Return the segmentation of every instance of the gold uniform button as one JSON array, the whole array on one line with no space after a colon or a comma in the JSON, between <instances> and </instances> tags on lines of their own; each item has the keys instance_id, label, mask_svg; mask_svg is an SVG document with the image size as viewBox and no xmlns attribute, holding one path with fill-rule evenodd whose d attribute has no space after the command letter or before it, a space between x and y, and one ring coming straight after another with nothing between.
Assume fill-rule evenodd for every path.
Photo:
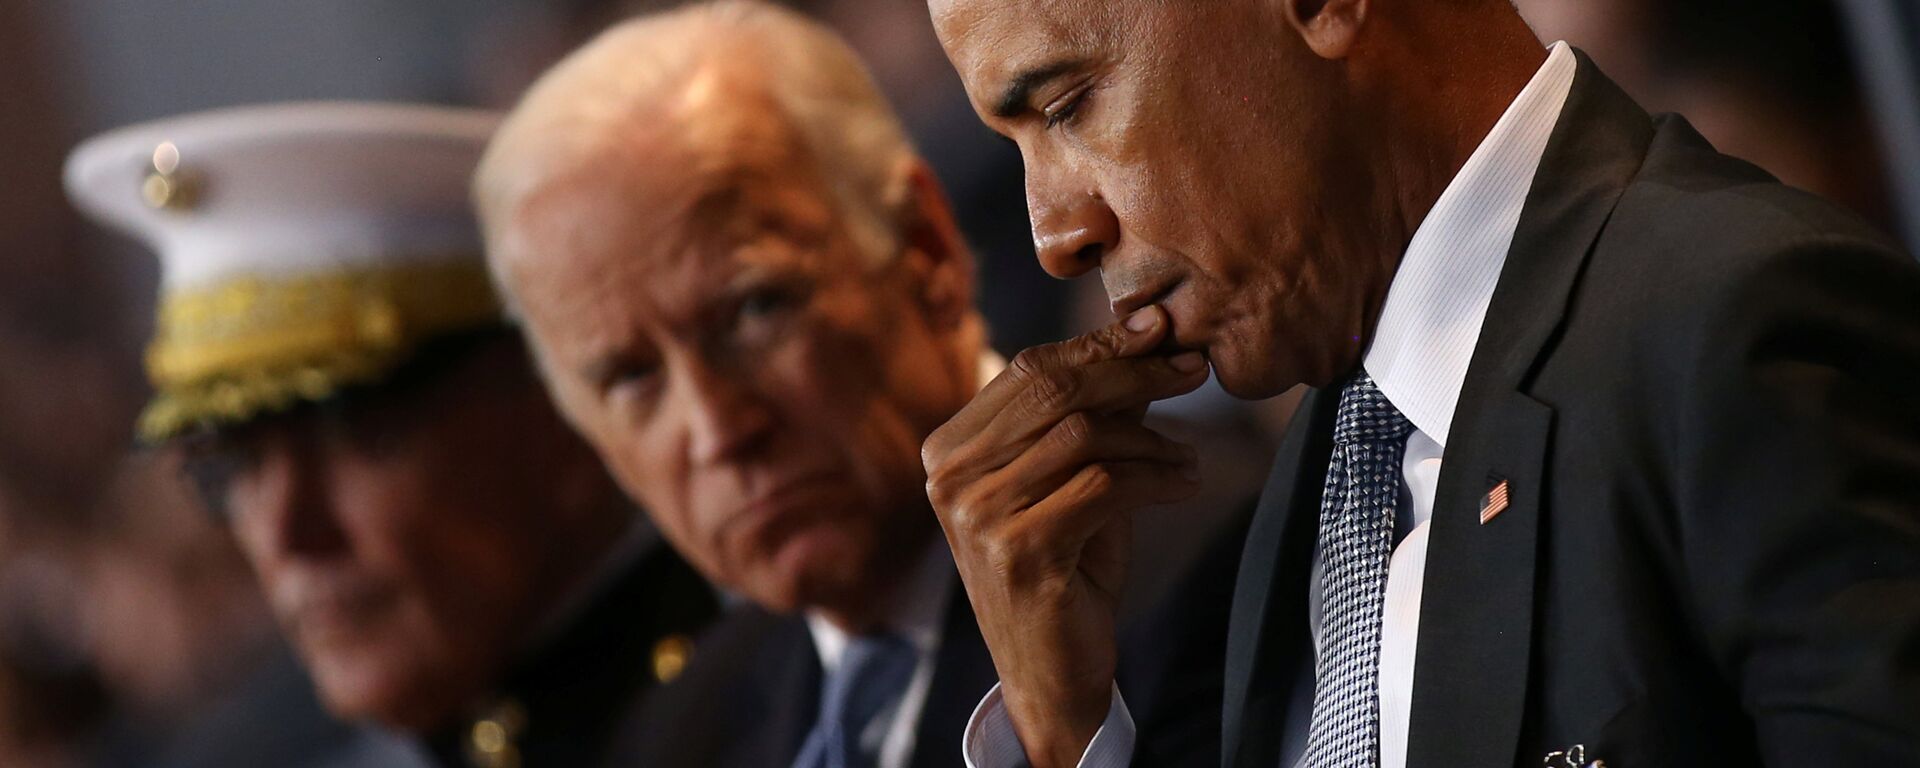
<instances>
[{"instance_id":1,"label":"gold uniform button","mask_svg":"<svg viewBox=\"0 0 1920 768\"><path fill-rule=\"evenodd\" d=\"M185 174L166 174L154 173L148 175L142 185L141 191L144 201L151 207L158 210L168 210L180 212L190 211L198 205L200 188L193 177Z\"/></svg>"},{"instance_id":2,"label":"gold uniform button","mask_svg":"<svg viewBox=\"0 0 1920 768\"><path fill-rule=\"evenodd\" d=\"M682 634L672 634L658 641L652 651L652 665L655 678L662 683L668 683L675 679L683 672L693 653L693 644L690 638Z\"/></svg>"},{"instance_id":3,"label":"gold uniform button","mask_svg":"<svg viewBox=\"0 0 1920 768\"><path fill-rule=\"evenodd\" d=\"M498 722L490 720L484 720L475 724L472 733L472 742L476 750L484 754L494 754L503 751L507 746L507 739L505 730Z\"/></svg>"},{"instance_id":4,"label":"gold uniform button","mask_svg":"<svg viewBox=\"0 0 1920 768\"><path fill-rule=\"evenodd\" d=\"M150 173L144 178L141 188L142 199L151 207L157 210L169 210L182 211L190 210L197 205L199 186L192 175L181 170L181 157L177 146L170 142L162 142L153 152L150 164Z\"/></svg>"},{"instance_id":5,"label":"gold uniform button","mask_svg":"<svg viewBox=\"0 0 1920 768\"><path fill-rule=\"evenodd\" d=\"M166 209L172 204L175 198L176 187L171 177L164 174L154 173L147 176L142 187L142 197L149 206L156 209Z\"/></svg>"},{"instance_id":6,"label":"gold uniform button","mask_svg":"<svg viewBox=\"0 0 1920 768\"><path fill-rule=\"evenodd\" d=\"M515 702L507 701L494 708L487 716L475 722L469 732L468 745L468 756L471 763L482 768L520 768L520 755L513 742L526 728L526 716L524 710Z\"/></svg>"},{"instance_id":7,"label":"gold uniform button","mask_svg":"<svg viewBox=\"0 0 1920 768\"><path fill-rule=\"evenodd\" d=\"M398 346L401 341L402 332L400 311L394 304L383 299L368 299L359 306L353 319L355 336L358 341L377 349L390 349Z\"/></svg>"}]
</instances>

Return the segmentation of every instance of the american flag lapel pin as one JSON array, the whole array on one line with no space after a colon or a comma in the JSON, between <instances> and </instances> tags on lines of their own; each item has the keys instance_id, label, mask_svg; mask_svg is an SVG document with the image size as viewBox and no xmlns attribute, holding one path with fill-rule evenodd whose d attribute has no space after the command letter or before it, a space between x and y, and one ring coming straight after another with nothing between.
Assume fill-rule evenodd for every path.
<instances>
[{"instance_id":1,"label":"american flag lapel pin","mask_svg":"<svg viewBox=\"0 0 1920 768\"><path fill-rule=\"evenodd\" d=\"M1497 483L1481 498L1479 512L1479 521L1481 525L1485 525L1506 510L1509 505L1509 482L1504 479L1499 479Z\"/></svg>"},{"instance_id":2,"label":"american flag lapel pin","mask_svg":"<svg viewBox=\"0 0 1920 768\"><path fill-rule=\"evenodd\" d=\"M1587 751L1583 744L1577 744L1565 750L1558 750L1547 754L1543 760L1543 768L1606 768L1606 764L1602 760L1587 761Z\"/></svg>"}]
</instances>

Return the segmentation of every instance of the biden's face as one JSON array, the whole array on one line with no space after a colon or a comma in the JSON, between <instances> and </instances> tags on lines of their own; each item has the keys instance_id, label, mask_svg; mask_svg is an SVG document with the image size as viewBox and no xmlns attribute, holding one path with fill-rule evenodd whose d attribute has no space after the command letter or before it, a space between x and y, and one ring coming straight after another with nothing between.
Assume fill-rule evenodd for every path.
<instances>
[{"instance_id":1,"label":"biden's face","mask_svg":"<svg viewBox=\"0 0 1920 768\"><path fill-rule=\"evenodd\" d=\"M1347 234L1372 222L1355 222L1353 212L1378 209L1365 175L1365 157L1341 122L1345 110L1339 65L1316 56L1290 30L1279 3L1229 0L1196 3L1131 0L930 0L935 27L984 122L1019 145L1026 167L1027 198L1039 260L1047 271L1063 279L1098 270L1116 315L1159 303L1171 318L1173 346L1205 352L1225 389L1242 397L1269 397L1298 382L1327 383L1356 365L1392 272L1381 251Z\"/></svg>"},{"instance_id":2,"label":"biden's face","mask_svg":"<svg viewBox=\"0 0 1920 768\"><path fill-rule=\"evenodd\" d=\"M884 593L887 580L931 542L936 528L925 495L920 443L970 398L974 360L956 361L951 335L926 299L935 269L911 247L894 256L861 253L807 150L784 131L742 124L718 148L692 149L671 138L652 137L639 163L620 157L551 183L515 212L512 253L499 255L554 395L567 415L672 543L709 578L774 610L853 607Z\"/></svg>"},{"instance_id":3,"label":"biden's face","mask_svg":"<svg viewBox=\"0 0 1920 768\"><path fill-rule=\"evenodd\" d=\"M289 641L303 659L324 702L334 714L416 731L440 727L494 684L532 627L594 554L582 539L605 539L621 512L616 491L593 455L548 404L517 340L502 334L480 348L462 351L441 370L408 383L277 416L187 445L189 469L226 517Z\"/></svg>"}]
</instances>

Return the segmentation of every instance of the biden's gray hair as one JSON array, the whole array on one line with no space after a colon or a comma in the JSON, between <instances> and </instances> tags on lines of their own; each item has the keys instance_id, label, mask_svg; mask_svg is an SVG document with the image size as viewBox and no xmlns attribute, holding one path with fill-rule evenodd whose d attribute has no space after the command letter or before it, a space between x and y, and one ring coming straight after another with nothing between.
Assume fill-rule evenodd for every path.
<instances>
[{"instance_id":1,"label":"biden's gray hair","mask_svg":"<svg viewBox=\"0 0 1920 768\"><path fill-rule=\"evenodd\" d=\"M855 243L875 267L891 261L901 248L901 227L912 192L908 165L916 156L899 121L858 56L830 29L793 11L759 0L715 0L639 17L615 25L553 67L534 84L495 134L476 172L473 195L490 254L510 246L517 211L528 198L559 177L591 165L633 155L618 151L639 120L659 120L671 100L682 99L704 69L718 63L751 67L793 131L809 150ZM489 258L499 279L499 259ZM696 113L682 122L698 123Z\"/></svg>"}]
</instances>

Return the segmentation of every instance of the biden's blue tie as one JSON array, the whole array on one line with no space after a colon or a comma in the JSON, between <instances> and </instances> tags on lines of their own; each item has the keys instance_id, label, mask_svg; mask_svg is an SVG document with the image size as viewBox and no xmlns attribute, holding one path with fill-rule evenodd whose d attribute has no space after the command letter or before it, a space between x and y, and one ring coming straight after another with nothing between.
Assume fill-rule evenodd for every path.
<instances>
[{"instance_id":1,"label":"biden's blue tie","mask_svg":"<svg viewBox=\"0 0 1920 768\"><path fill-rule=\"evenodd\" d=\"M879 743L862 744L861 738L878 716L893 709L905 692L917 664L917 655L912 645L902 638L892 635L852 637L834 673L828 677L823 688L819 716L794 762L794 768L873 768L878 756Z\"/></svg>"}]
</instances>

